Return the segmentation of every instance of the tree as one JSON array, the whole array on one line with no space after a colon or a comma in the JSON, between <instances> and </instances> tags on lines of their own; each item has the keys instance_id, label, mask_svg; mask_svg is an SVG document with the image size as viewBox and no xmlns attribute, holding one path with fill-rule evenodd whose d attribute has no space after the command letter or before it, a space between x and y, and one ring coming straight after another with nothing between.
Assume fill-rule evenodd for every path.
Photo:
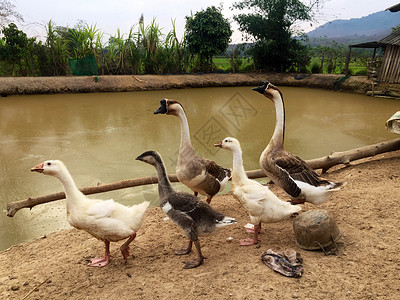
<instances>
[{"instance_id":1,"label":"tree","mask_svg":"<svg viewBox=\"0 0 400 300\"><path fill-rule=\"evenodd\" d=\"M1 49L3 50L0 53L0 57L8 63L11 68L11 74L14 74L15 67L18 63L20 66L20 70L22 69L21 64L21 59L25 58L29 52L28 43L29 45L29 40L24 32L20 31L14 23L10 23L8 27L3 27L2 30L4 45Z\"/></svg>"},{"instance_id":2,"label":"tree","mask_svg":"<svg viewBox=\"0 0 400 300\"><path fill-rule=\"evenodd\" d=\"M23 21L22 17L19 13L15 11L15 5L10 2L11 1L5 0L0 0L0 26L4 26L8 24L12 21L12 17L13 18L17 21Z\"/></svg>"},{"instance_id":3,"label":"tree","mask_svg":"<svg viewBox=\"0 0 400 300\"><path fill-rule=\"evenodd\" d=\"M228 45L232 31L230 27L229 21L222 16L221 9L214 6L212 6L193 15L186 17L186 27L185 25L186 33L185 37L190 53L198 54L199 58L200 70L204 71L208 71L212 69L212 57L217 54L225 51Z\"/></svg>"},{"instance_id":4,"label":"tree","mask_svg":"<svg viewBox=\"0 0 400 300\"><path fill-rule=\"evenodd\" d=\"M256 68L273 71L284 71L299 62L296 57L300 52L303 57L306 48L300 41L292 36L296 33L293 25L299 21L312 21L312 12L314 5L318 5L321 1L315 0L308 6L297 0L242 0L244 1L234 3L232 9L237 9L242 10L247 9L253 12L246 14L239 14L234 16L234 20L238 22L240 30L245 33L248 37L255 39L256 42L251 52L252 53Z\"/></svg>"},{"instance_id":5,"label":"tree","mask_svg":"<svg viewBox=\"0 0 400 300\"><path fill-rule=\"evenodd\" d=\"M44 63L43 69L47 69L43 73L43 75L57 76L64 75L68 74L68 63L69 53L67 47L68 28L62 27L58 27L50 20L47 25L47 36L45 44L46 57L41 57L42 64Z\"/></svg>"}]
</instances>

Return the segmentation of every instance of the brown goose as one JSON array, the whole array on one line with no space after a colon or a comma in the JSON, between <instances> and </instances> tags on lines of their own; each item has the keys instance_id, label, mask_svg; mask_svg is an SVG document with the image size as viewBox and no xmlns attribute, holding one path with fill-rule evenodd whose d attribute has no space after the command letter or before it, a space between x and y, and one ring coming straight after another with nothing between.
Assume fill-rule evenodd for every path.
<instances>
[{"instance_id":1,"label":"brown goose","mask_svg":"<svg viewBox=\"0 0 400 300\"><path fill-rule=\"evenodd\" d=\"M343 184L342 182L337 183L326 180L321 177L299 157L292 154L284 149L285 115L285 111L282 92L276 87L267 81L261 86L252 89L268 98L274 103L276 112L276 123L274 132L272 138L260 157L260 166L263 171L272 181L283 189L292 199L292 204L298 204L308 202L315 204L320 204L328 200L330 192L338 191Z\"/></svg>"},{"instance_id":2,"label":"brown goose","mask_svg":"<svg viewBox=\"0 0 400 300\"><path fill-rule=\"evenodd\" d=\"M234 218L227 217L216 211L209 205L192 194L180 192L175 192L167 176L165 168L160 154L155 151L147 151L136 158L136 159L154 166L156 170L158 178L159 204L161 208L171 220L182 228L186 237L190 240L188 247L184 247L176 251L176 255L181 255L190 254L194 242L199 257L195 260L187 262L184 268L188 269L197 267L203 263L204 258L201 252L200 243L198 239L199 236L209 234L227 225L237 223Z\"/></svg>"},{"instance_id":3,"label":"brown goose","mask_svg":"<svg viewBox=\"0 0 400 300\"><path fill-rule=\"evenodd\" d=\"M176 174L179 181L184 184L192 190L196 196L199 194L207 196L207 203L210 203L213 196L224 189L225 185L231 176L231 171L223 168L212 161L198 156L196 155L191 143L188 121L182 105L177 101L166 99L162 99L160 102L161 106L153 114L162 114L173 115L179 118L181 129L181 140L178 158L178 162L176 168Z\"/></svg>"}]
</instances>

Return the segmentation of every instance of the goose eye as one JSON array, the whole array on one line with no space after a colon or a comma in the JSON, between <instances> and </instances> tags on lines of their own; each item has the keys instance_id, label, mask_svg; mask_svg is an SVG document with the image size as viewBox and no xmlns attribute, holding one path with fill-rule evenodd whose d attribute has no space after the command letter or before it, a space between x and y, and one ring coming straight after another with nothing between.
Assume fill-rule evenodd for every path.
<instances>
[{"instance_id":1,"label":"goose eye","mask_svg":"<svg viewBox=\"0 0 400 300\"><path fill-rule=\"evenodd\" d=\"M49 162L48 161L47 166L51 166L51 162Z\"/></svg>"}]
</instances>

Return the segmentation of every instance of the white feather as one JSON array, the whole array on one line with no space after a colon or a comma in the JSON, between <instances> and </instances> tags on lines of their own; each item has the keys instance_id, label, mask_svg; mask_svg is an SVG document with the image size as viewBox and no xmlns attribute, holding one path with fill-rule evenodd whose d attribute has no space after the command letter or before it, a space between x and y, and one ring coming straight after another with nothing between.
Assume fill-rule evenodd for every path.
<instances>
[{"instance_id":1,"label":"white feather","mask_svg":"<svg viewBox=\"0 0 400 300\"><path fill-rule=\"evenodd\" d=\"M223 219L216 224L216 228L219 229L225 226L230 225L236 223L237 223L236 219L233 219L235 218L225 216Z\"/></svg>"},{"instance_id":2,"label":"white feather","mask_svg":"<svg viewBox=\"0 0 400 300\"><path fill-rule=\"evenodd\" d=\"M315 204L320 204L328 200L329 196L329 193L332 192L336 191L341 188L335 189L331 189L331 185L320 186L316 187L304 182L295 180L296 185L301 189L301 195L305 196L308 202Z\"/></svg>"},{"instance_id":3,"label":"white feather","mask_svg":"<svg viewBox=\"0 0 400 300\"><path fill-rule=\"evenodd\" d=\"M116 204L113 199L109 199L111 200L100 201L92 205L87 209L86 213L96 218L102 218L110 216L113 211L115 210Z\"/></svg>"},{"instance_id":4,"label":"white feather","mask_svg":"<svg viewBox=\"0 0 400 300\"><path fill-rule=\"evenodd\" d=\"M220 187L219 192L221 192L225 187L230 178L231 177L226 176L220 183Z\"/></svg>"},{"instance_id":5,"label":"white feather","mask_svg":"<svg viewBox=\"0 0 400 300\"><path fill-rule=\"evenodd\" d=\"M166 202L165 205L162 206L162 210L167 214L172 208L171 204L168 202Z\"/></svg>"}]
</instances>

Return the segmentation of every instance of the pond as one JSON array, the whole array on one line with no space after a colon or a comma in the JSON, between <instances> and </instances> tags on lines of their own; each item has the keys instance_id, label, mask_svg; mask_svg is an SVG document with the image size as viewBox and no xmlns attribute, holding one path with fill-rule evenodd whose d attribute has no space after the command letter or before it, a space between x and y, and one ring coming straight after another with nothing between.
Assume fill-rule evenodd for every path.
<instances>
[{"instance_id":1,"label":"pond","mask_svg":"<svg viewBox=\"0 0 400 300\"><path fill-rule=\"evenodd\" d=\"M194 148L201 155L215 161L225 167L232 167L232 156L229 152L212 147L214 143L227 136L237 137L241 143L246 170L258 169L259 156L271 137L275 123L275 111L271 101L258 93L251 91L251 87L209 88L116 93L39 95L12 96L0 99L0 201L3 211L0 220L0 250L60 229L71 228L66 220L65 199L34 207L32 210L22 209L11 219L5 215L6 203L63 191L60 182L52 177L30 172L30 168L48 159L59 159L65 163L79 187L94 186L100 183L108 183L128 179L156 175L153 168L134 159L145 150L156 150L162 154L168 173L174 173L180 141L180 129L178 120L175 116L153 115L163 97L180 101L184 107L188 118ZM286 110L286 149L306 159L321 157L335 151L342 151L396 138L397 136L386 131L384 124L389 117L400 108L399 101L368 97L363 95L304 88L282 87ZM126 205L148 200L157 205L157 190L155 185L149 185L89 196L104 199L112 198ZM189 191L183 185L175 183L176 189ZM228 185L224 193L231 189Z\"/></svg>"}]
</instances>

